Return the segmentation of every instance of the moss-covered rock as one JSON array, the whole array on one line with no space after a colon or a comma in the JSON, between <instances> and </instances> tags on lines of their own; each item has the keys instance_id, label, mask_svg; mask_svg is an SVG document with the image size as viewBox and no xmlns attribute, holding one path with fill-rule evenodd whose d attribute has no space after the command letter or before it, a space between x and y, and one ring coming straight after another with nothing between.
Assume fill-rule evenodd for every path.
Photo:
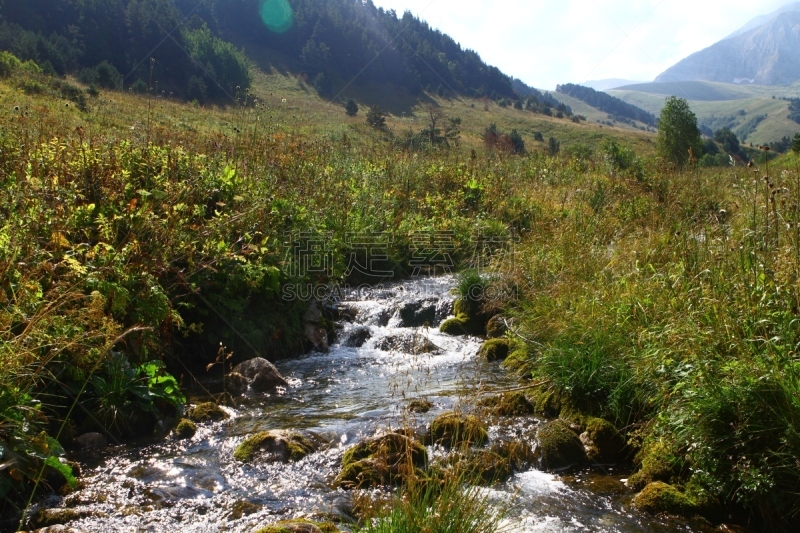
<instances>
[{"instance_id":1,"label":"moss-covered rock","mask_svg":"<svg viewBox=\"0 0 800 533\"><path fill-rule=\"evenodd\" d=\"M462 471L462 479L468 483L489 485L501 482L510 477L513 472L512 462L509 457L505 457L491 450L478 450L470 454L460 462L459 467Z\"/></svg>"},{"instance_id":2,"label":"moss-covered rock","mask_svg":"<svg viewBox=\"0 0 800 533\"><path fill-rule=\"evenodd\" d=\"M440 326L440 332L449 335L456 336L460 336L469 334L468 325L468 321L457 317L445 320Z\"/></svg>"},{"instance_id":3,"label":"moss-covered rock","mask_svg":"<svg viewBox=\"0 0 800 533\"><path fill-rule=\"evenodd\" d=\"M689 516L696 514L697 509L692 499L673 486L663 482L657 481L647 485L640 493L635 496L632 502L633 507L639 510L653 514L665 513L674 515Z\"/></svg>"},{"instance_id":4,"label":"moss-covered rock","mask_svg":"<svg viewBox=\"0 0 800 533\"><path fill-rule=\"evenodd\" d=\"M488 433L482 422L476 417L472 415L466 415L454 412L448 412L442 414L432 421L429 434L431 442L439 444L448 447L458 446L462 444L482 446L488 439Z\"/></svg>"},{"instance_id":5,"label":"moss-covered rock","mask_svg":"<svg viewBox=\"0 0 800 533\"><path fill-rule=\"evenodd\" d=\"M504 318L500 315L495 315L491 317L487 323L485 331L486 333L486 337L490 339L503 337L508 329L505 322Z\"/></svg>"},{"instance_id":6,"label":"moss-covered rock","mask_svg":"<svg viewBox=\"0 0 800 533\"><path fill-rule=\"evenodd\" d=\"M262 509L262 506L245 500L242 500L237 502L232 506L231 511L228 516L228 519L233 520L237 520L245 516L257 513Z\"/></svg>"},{"instance_id":7,"label":"moss-covered rock","mask_svg":"<svg viewBox=\"0 0 800 533\"><path fill-rule=\"evenodd\" d=\"M551 418L555 418L560 415L562 406L561 397L559 393L543 387L526 389L526 396L533 407L535 415Z\"/></svg>"},{"instance_id":8,"label":"moss-covered rock","mask_svg":"<svg viewBox=\"0 0 800 533\"><path fill-rule=\"evenodd\" d=\"M440 331L443 333L456 336L461 335L474 335L479 336L484 334L486 325L488 318L474 311L470 305L466 305L463 300L459 299L454 302L453 311L455 317L444 321L440 326Z\"/></svg>"},{"instance_id":9,"label":"moss-covered rock","mask_svg":"<svg viewBox=\"0 0 800 533\"><path fill-rule=\"evenodd\" d=\"M661 442L657 442L644 447L636 456L635 461L641 465L638 471L629 477L627 485L634 490L640 491L646 486L656 481L661 481L666 482L670 481L675 472L676 459L665 444Z\"/></svg>"},{"instance_id":10,"label":"moss-covered rock","mask_svg":"<svg viewBox=\"0 0 800 533\"><path fill-rule=\"evenodd\" d=\"M524 416L534 414L534 407L522 392L511 392L484 398L478 402L479 406L485 408L490 414L498 416Z\"/></svg>"},{"instance_id":11,"label":"moss-covered rock","mask_svg":"<svg viewBox=\"0 0 800 533\"><path fill-rule=\"evenodd\" d=\"M196 424L192 421L184 418L179 421L174 430L175 437L182 440L192 438L196 434L197 428Z\"/></svg>"},{"instance_id":12,"label":"moss-covered rock","mask_svg":"<svg viewBox=\"0 0 800 533\"><path fill-rule=\"evenodd\" d=\"M626 446L625 441L618 429L612 424L604 419L592 417L587 417L584 422L584 430L579 437L586 450L587 456L590 461L605 464L618 462L624 459Z\"/></svg>"},{"instance_id":13,"label":"moss-covered rock","mask_svg":"<svg viewBox=\"0 0 800 533\"><path fill-rule=\"evenodd\" d=\"M188 414L188 418L192 421L199 423L213 422L227 419L230 417L226 412L213 402L205 402L197 405L189 410Z\"/></svg>"},{"instance_id":14,"label":"moss-covered rock","mask_svg":"<svg viewBox=\"0 0 800 533\"><path fill-rule=\"evenodd\" d=\"M417 399L410 401L406 408L407 411L415 413L426 413L433 408L433 404L431 401L422 399Z\"/></svg>"},{"instance_id":15,"label":"moss-covered rock","mask_svg":"<svg viewBox=\"0 0 800 533\"><path fill-rule=\"evenodd\" d=\"M563 420L556 420L543 424L539 429L536 436L538 444L536 454L543 469L550 471L563 469L574 466L578 466L586 463L587 459L584 447L578 437Z\"/></svg>"},{"instance_id":16,"label":"moss-covered rock","mask_svg":"<svg viewBox=\"0 0 800 533\"><path fill-rule=\"evenodd\" d=\"M418 473L427 467L428 459L426 450L424 446L410 437L397 433L390 433L385 435L367 440L355 445L346 451L342 460L342 470L336 481L344 488L360 488L387 485L397 485L410 476Z\"/></svg>"},{"instance_id":17,"label":"moss-covered rock","mask_svg":"<svg viewBox=\"0 0 800 533\"><path fill-rule=\"evenodd\" d=\"M490 339L483 343L478 353L481 358L484 358L490 362L505 360L508 356L509 350L509 343L508 339L494 338L496 339Z\"/></svg>"},{"instance_id":18,"label":"moss-covered rock","mask_svg":"<svg viewBox=\"0 0 800 533\"><path fill-rule=\"evenodd\" d=\"M338 533L338 528L334 525L328 522L315 522L304 519L296 519L294 520L281 521L269 526L256 530L256 533Z\"/></svg>"},{"instance_id":19,"label":"moss-covered rock","mask_svg":"<svg viewBox=\"0 0 800 533\"><path fill-rule=\"evenodd\" d=\"M531 363L528 345L522 340L515 338L511 338L509 341L508 355L503 362L503 367L514 372L527 374L529 372Z\"/></svg>"},{"instance_id":20,"label":"moss-covered rock","mask_svg":"<svg viewBox=\"0 0 800 533\"><path fill-rule=\"evenodd\" d=\"M267 431L248 436L234 451L234 459L243 462L250 462L257 457L269 462L280 462L297 461L317 450L317 444L311 439L297 432Z\"/></svg>"}]
</instances>

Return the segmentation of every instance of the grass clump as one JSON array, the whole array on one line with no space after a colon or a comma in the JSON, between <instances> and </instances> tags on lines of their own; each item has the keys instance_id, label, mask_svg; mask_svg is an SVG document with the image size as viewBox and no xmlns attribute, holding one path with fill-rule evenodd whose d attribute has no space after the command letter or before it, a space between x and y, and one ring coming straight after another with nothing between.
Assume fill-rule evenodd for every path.
<instances>
[{"instance_id":1,"label":"grass clump","mask_svg":"<svg viewBox=\"0 0 800 533\"><path fill-rule=\"evenodd\" d=\"M365 525L354 530L358 533L388 533L425 531L431 533L496 533L503 530L503 510L495 506L480 488L465 486L462 478L447 474L444 479L437 482L430 482L423 480L415 480L405 486L385 505L375 507L372 512L365 517Z\"/></svg>"},{"instance_id":2,"label":"grass clump","mask_svg":"<svg viewBox=\"0 0 800 533\"><path fill-rule=\"evenodd\" d=\"M280 521L273 524L256 530L256 533L338 533L338 528L333 524L329 522L317 522L301 518L299 519Z\"/></svg>"}]
</instances>

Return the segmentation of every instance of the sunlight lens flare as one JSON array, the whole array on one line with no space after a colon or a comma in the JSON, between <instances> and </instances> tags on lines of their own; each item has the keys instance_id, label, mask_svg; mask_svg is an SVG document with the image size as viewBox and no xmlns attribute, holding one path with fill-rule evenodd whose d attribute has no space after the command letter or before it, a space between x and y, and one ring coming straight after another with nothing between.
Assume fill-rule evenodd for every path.
<instances>
[{"instance_id":1,"label":"sunlight lens flare","mask_svg":"<svg viewBox=\"0 0 800 533\"><path fill-rule=\"evenodd\" d=\"M260 0L259 5L259 13L263 22L270 31L277 33L285 33L293 26L294 20L292 9L287 0Z\"/></svg>"}]
</instances>

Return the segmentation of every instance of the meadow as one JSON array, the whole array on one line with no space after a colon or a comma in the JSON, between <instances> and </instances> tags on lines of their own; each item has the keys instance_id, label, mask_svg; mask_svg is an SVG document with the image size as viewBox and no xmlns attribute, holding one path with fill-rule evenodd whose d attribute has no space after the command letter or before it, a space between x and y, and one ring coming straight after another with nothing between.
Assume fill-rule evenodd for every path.
<instances>
[{"instance_id":1,"label":"meadow","mask_svg":"<svg viewBox=\"0 0 800 533\"><path fill-rule=\"evenodd\" d=\"M387 261L398 276L408 275L410 238L416 232L446 231L453 236L453 256L467 271L476 236L519 240L512 261L502 255L484 281L514 287L515 298L489 303L512 320L511 339L524 346L506 364L559 400L563 417L584 413L605 418L621 429L635 451L639 481L667 481L679 490L684 511L789 531L800 519L800 362L797 357L800 259L800 179L797 154L749 167L676 170L653 156L653 135L541 116L479 100L435 98L387 119L388 128L374 131L364 123L365 108L355 117L347 117L341 105L320 100L302 80L274 73L256 73L253 89L229 107L202 107L153 96L113 92L91 95L74 81L51 79L32 72L0 81L0 369L0 494L6 514L20 511L39 487L76 481L60 459L71 439L82 431L99 429L124 440L143 432L158 433L156 421L177 418L185 402L178 383L214 362L220 342L243 357L252 345L276 358L299 354L302 303L279 301L280 286L293 280L285 272L287 232L330 232L332 252L345 258L351 250L348 233L388 233L394 236ZM458 145L404 149L398 137L425 127L427 105L463 120ZM528 153L512 156L485 148L480 136L490 124L522 133ZM560 140L562 152L548 155L535 133ZM342 280L347 272L337 265L323 280Z\"/></svg>"}]
</instances>

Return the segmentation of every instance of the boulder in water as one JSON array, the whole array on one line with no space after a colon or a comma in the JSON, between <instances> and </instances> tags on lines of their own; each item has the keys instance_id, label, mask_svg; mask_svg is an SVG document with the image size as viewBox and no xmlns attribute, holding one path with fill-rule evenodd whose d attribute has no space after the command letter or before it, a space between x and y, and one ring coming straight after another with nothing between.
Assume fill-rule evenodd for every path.
<instances>
[{"instance_id":1,"label":"boulder in water","mask_svg":"<svg viewBox=\"0 0 800 533\"><path fill-rule=\"evenodd\" d=\"M490 339L483 343L478 353L479 356L490 362L498 361L506 359L508 357L509 349L509 343L508 339L502 338L493 338L495 339Z\"/></svg>"},{"instance_id":2,"label":"boulder in water","mask_svg":"<svg viewBox=\"0 0 800 533\"><path fill-rule=\"evenodd\" d=\"M511 392L485 398L479 401L478 405L484 408L491 414L498 416L525 416L534 414L534 407L528 400L522 392Z\"/></svg>"},{"instance_id":3,"label":"boulder in water","mask_svg":"<svg viewBox=\"0 0 800 533\"><path fill-rule=\"evenodd\" d=\"M86 450L87 449L103 448L107 446L108 442L105 436L99 433L93 432L89 432L81 435L73 440L73 442L77 448Z\"/></svg>"},{"instance_id":4,"label":"boulder in water","mask_svg":"<svg viewBox=\"0 0 800 533\"><path fill-rule=\"evenodd\" d=\"M231 372L226 376L225 385L226 390L231 394L235 396L239 396L243 394L248 390L249 382L247 378L237 372Z\"/></svg>"},{"instance_id":5,"label":"boulder in water","mask_svg":"<svg viewBox=\"0 0 800 533\"><path fill-rule=\"evenodd\" d=\"M486 326L486 334L487 338L491 339L503 337L508 329L506 325L505 320L501 315L495 315L490 318Z\"/></svg>"},{"instance_id":6,"label":"boulder in water","mask_svg":"<svg viewBox=\"0 0 800 533\"><path fill-rule=\"evenodd\" d=\"M451 447L464 444L482 446L488 439L488 433L482 422L476 416L462 414L455 412L447 412L439 416L432 421L429 434L431 442L447 447Z\"/></svg>"},{"instance_id":7,"label":"boulder in water","mask_svg":"<svg viewBox=\"0 0 800 533\"><path fill-rule=\"evenodd\" d=\"M427 467L428 457L424 446L410 437L397 433L390 433L379 437L368 439L352 447L345 452L342 461L342 470L337 479L338 483L344 488L361 488L385 485L396 485L401 483L410 476Z\"/></svg>"},{"instance_id":8,"label":"boulder in water","mask_svg":"<svg viewBox=\"0 0 800 533\"><path fill-rule=\"evenodd\" d=\"M181 440L190 439L196 434L197 428L196 424L190 420L186 419L181 419L177 425L174 430L175 437Z\"/></svg>"},{"instance_id":9,"label":"boulder in water","mask_svg":"<svg viewBox=\"0 0 800 533\"><path fill-rule=\"evenodd\" d=\"M214 422L224 420L229 418L229 415L217 405L212 402L206 402L197 405L189 410L188 417L191 421L199 423Z\"/></svg>"},{"instance_id":10,"label":"boulder in water","mask_svg":"<svg viewBox=\"0 0 800 533\"><path fill-rule=\"evenodd\" d=\"M543 424L539 429L536 435L538 446L535 452L543 469L550 471L561 470L585 464L587 460L585 449L579 438L563 420L555 420Z\"/></svg>"},{"instance_id":11,"label":"boulder in water","mask_svg":"<svg viewBox=\"0 0 800 533\"><path fill-rule=\"evenodd\" d=\"M316 450L318 446L312 439L297 432L269 431L258 433L247 438L235 449L234 458L242 462L248 462L258 457L268 462L282 462L297 461Z\"/></svg>"},{"instance_id":12,"label":"boulder in water","mask_svg":"<svg viewBox=\"0 0 800 533\"><path fill-rule=\"evenodd\" d=\"M234 368L232 373L239 374L248 380L250 388L259 392L268 392L279 386L288 386L288 383L273 364L261 357L258 357L241 363Z\"/></svg>"},{"instance_id":13,"label":"boulder in water","mask_svg":"<svg viewBox=\"0 0 800 533\"><path fill-rule=\"evenodd\" d=\"M604 464L615 463L624 458L626 445L625 441L617 428L612 424L604 419L591 417L585 420L585 430L580 434L579 439L583 443L588 457L590 461Z\"/></svg>"},{"instance_id":14,"label":"boulder in water","mask_svg":"<svg viewBox=\"0 0 800 533\"><path fill-rule=\"evenodd\" d=\"M347 347L355 348L359 348L363 346L371 337L371 330L367 327L359 327L352 330L347 338L343 344Z\"/></svg>"},{"instance_id":15,"label":"boulder in water","mask_svg":"<svg viewBox=\"0 0 800 533\"><path fill-rule=\"evenodd\" d=\"M400 327L421 327L425 325L430 325L434 323L436 318L436 305L435 301L418 301L414 302L408 302L401 307L398 312L400 319Z\"/></svg>"},{"instance_id":16,"label":"boulder in water","mask_svg":"<svg viewBox=\"0 0 800 533\"><path fill-rule=\"evenodd\" d=\"M402 334L389 336L379 340L374 346L381 350L390 352L394 351L414 355L428 354L433 355L441 355L444 351L423 335L417 334Z\"/></svg>"},{"instance_id":17,"label":"boulder in water","mask_svg":"<svg viewBox=\"0 0 800 533\"><path fill-rule=\"evenodd\" d=\"M638 510L653 514L658 514L665 513L673 515L688 516L696 513L697 507L691 498L673 486L663 482L656 481L647 485L641 492L634 497L632 504Z\"/></svg>"}]
</instances>

